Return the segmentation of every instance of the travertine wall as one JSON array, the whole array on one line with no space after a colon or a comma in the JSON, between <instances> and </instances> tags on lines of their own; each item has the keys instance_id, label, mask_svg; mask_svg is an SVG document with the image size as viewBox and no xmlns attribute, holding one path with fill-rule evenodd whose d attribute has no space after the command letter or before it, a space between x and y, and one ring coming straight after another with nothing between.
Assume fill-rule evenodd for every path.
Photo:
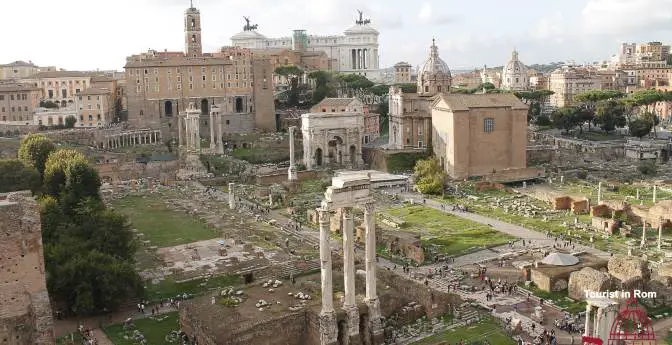
<instances>
[{"instance_id":1,"label":"travertine wall","mask_svg":"<svg viewBox=\"0 0 672 345\"><path fill-rule=\"evenodd\" d=\"M15 192L0 196L0 260L0 330L0 343L10 345L55 344L51 307L46 287L41 231L41 225L38 205L29 192Z\"/></svg>"},{"instance_id":2,"label":"travertine wall","mask_svg":"<svg viewBox=\"0 0 672 345\"><path fill-rule=\"evenodd\" d=\"M570 275L568 289L568 296L573 299L578 300L585 300L586 291L594 292L607 291L610 287L610 279L609 275L605 273L590 267L586 267L579 271L572 272Z\"/></svg>"}]
</instances>

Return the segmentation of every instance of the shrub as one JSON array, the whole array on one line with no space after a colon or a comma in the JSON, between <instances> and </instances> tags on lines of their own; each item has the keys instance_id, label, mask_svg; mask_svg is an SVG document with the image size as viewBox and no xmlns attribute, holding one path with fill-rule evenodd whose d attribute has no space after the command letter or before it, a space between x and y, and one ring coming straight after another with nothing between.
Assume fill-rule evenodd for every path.
<instances>
[{"instance_id":1,"label":"shrub","mask_svg":"<svg viewBox=\"0 0 672 345\"><path fill-rule=\"evenodd\" d=\"M640 173L644 175L651 176L655 176L657 172L657 167L655 161L648 161L640 164L637 168Z\"/></svg>"}]
</instances>

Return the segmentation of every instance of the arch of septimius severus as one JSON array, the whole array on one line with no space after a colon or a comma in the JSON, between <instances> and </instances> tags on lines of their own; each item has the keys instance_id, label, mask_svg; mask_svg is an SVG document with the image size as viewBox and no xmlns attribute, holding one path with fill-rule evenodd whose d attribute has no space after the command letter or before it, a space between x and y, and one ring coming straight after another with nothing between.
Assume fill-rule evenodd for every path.
<instances>
[{"instance_id":1,"label":"arch of septimius severus","mask_svg":"<svg viewBox=\"0 0 672 345\"><path fill-rule=\"evenodd\" d=\"M319 319L321 345L334 345L338 343L338 335L339 331L333 299L331 250L329 242L330 234L330 214L338 209L342 209L343 221L343 250L345 295L344 302L342 307L346 314L346 321L345 326L341 331L344 344L357 344L361 343L374 344L381 343L383 334L381 321L380 306L376 290L376 244L374 206L374 201L370 194L370 176L362 175L335 176L332 180L332 186L328 187L321 205L317 210L319 215L321 278L322 306ZM365 238L366 295L364 300L368 308L368 334L360 334L360 315L357 305L355 291L354 222L353 210L356 206L364 210ZM369 339L363 342L363 338Z\"/></svg>"}]
</instances>

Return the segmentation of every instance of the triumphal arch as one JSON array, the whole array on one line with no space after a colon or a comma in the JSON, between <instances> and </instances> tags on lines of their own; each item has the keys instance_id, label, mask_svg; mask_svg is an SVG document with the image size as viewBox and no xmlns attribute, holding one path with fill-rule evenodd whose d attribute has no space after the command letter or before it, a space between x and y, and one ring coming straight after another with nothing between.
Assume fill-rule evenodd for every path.
<instances>
[{"instance_id":1,"label":"triumphal arch","mask_svg":"<svg viewBox=\"0 0 672 345\"><path fill-rule=\"evenodd\" d=\"M376 243L374 209L374 201L370 193L370 175L357 175L339 176L332 178L332 185L327 188L320 208L317 209L319 215L322 307L319 318L320 322L320 333L321 345L335 345L339 343L338 338L339 331L341 332L341 344L381 344L383 333L381 321L380 306L376 291ZM335 214L343 214L343 251L345 296L342 308L346 315L346 321L343 327L338 328L333 299L331 250L329 241L330 235L330 221L331 213L339 209L343 210ZM360 334L360 315L357 305L355 290L354 224L353 211L354 207L361 208L364 212L365 234L365 251L366 293L364 301L368 308L368 326L364 328L367 334Z\"/></svg>"}]
</instances>

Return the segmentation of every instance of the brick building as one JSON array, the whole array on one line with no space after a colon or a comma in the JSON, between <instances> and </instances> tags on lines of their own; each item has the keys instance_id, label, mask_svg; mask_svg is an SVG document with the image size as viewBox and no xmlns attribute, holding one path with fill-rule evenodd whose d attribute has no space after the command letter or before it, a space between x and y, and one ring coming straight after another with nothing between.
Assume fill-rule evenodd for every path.
<instances>
[{"instance_id":1,"label":"brick building","mask_svg":"<svg viewBox=\"0 0 672 345\"><path fill-rule=\"evenodd\" d=\"M32 124L34 111L39 105L41 93L41 89L29 84L21 83L7 83L5 84L0 84L0 121L5 122L15 122L18 124L23 124L25 123Z\"/></svg>"}]
</instances>

